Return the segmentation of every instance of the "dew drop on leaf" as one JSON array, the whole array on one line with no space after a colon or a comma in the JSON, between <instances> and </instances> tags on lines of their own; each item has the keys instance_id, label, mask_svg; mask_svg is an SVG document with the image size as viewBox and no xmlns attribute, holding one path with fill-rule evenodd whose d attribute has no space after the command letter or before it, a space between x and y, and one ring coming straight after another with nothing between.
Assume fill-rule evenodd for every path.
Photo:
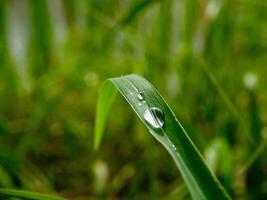
<instances>
[{"instance_id":1,"label":"dew drop on leaf","mask_svg":"<svg viewBox=\"0 0 267 200\"><path fill-rule=\"evenodd\" d=\"M148 125L155 129L158 129L163 127L165 123L165 118L164 114L161 109L160 109L156 107L153 107L146 109L144 113L144 119Z\"/></svg>"},{"instance_id":2,"label":"dew drop on leaf","mask_svg":"<svg viewBox=\"0 0 267 200\"><path fill-rule=\"evenodd\" d=\"M138 100L143 101L144 99L144 93L140 92L137 94L137 96Z\"/></svg>"}]
</instances>

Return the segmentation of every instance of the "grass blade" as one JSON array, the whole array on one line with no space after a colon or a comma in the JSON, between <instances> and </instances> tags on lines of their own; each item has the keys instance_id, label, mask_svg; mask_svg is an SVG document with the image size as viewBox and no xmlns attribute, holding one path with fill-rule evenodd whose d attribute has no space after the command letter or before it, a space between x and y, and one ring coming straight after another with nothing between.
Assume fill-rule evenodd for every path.
<instances>
[{"instance_id":1,"label":"grass blade","mask_svg":"<svg viewBox=\"0 0 267 200\"><path fill-rule=\"evenodd\" d=\"M13 197L25 199L38 200L64 200L64 198L51 196L49 195L33 192L26 191L13 189L0 188L0 199L3 195L3 197Z\"/></svg>"},{"instance_id":2,"label":"grass blade","mask_svg":"<svg viewBox=\"0 0 267 200\"><path fill-rule=\"evenodd\" d=\"M122 19L120 24L124 25L123 26L128 24L132 22L137 15L139 13L143 10L150 4L154 2L156 0L140 0L142 1L138 1L136 4L132 6L128 12Z\"/></svg>"},{"instance_id":3,"label":"grass blade","mask_svg":"<svg viewBox=\"0 0 267 200\"><path fill-rule=\"evenodd\" d=\"M114 98L116 94L116 88L109 82L105 82L102 88L101 89L101 94L98 99L97 109L98 113L96 117L95 128L94 146L94 150L97 150L100 144L102 137L104 129L104 127L108 114L110 108L113 102ZM108 102L107 100L108 98Z\"/></svg>"},{"instance_id":4,"label":"grass blade","mask_svg":"<svg viewBox=\"0 0 267 200\"><path fill-rule=\"evenodd\" d=\"M111 89L111 82L124 97L136 113L141 120L147 127L153 136L163 145L173 158L182 175L187 186L194 200L195 199L230 199L230 198L212 172L210 171L199 152L194 145L181 125L178 121L169 107L153 86L145 79L137 75L129 75L110 79L109 82L105 82L101 90L98 102L96 121L95 134L95 150L99 146L103 133L105 122L107 118L108 112L113 100L109 98L109 93L114 93L115 89Z\"/></svg>"}]
</instances>

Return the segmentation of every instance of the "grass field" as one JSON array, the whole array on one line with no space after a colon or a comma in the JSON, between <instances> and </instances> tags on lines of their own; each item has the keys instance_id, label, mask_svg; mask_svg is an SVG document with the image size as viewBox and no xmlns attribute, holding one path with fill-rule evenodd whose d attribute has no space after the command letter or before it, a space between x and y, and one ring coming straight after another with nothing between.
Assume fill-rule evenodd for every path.
<instances>
[{"instance_id":1,"label":"grass field","mask_svg":"<svg viewBox=\"0 0 267 200\"><path fill-rule=\"evenodd\" d=\"M94 135L97 102L101 85L106 79L132 73L141 75L154 85L169 105L210 168L233 199L248 200L267 200L267 158L266 154L267 132L267 3L263 0L81 0L0 0L0 187L17 189L49 194L75 200L92 200L97 199L120 200L128 199L137 200L157 199L161 200L188 199L192 198L177 167L169 154L151 135L122 97L116 98L108 116L102 142L98 151L93 151Z\"/></svg>"}]
</instances>

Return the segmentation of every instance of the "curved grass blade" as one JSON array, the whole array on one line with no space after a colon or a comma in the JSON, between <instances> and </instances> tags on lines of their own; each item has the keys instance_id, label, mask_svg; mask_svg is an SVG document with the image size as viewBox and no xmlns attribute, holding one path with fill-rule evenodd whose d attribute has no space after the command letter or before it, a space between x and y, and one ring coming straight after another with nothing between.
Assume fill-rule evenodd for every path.
<instances>
[{"instance_id":1,"label":"curved grass blade","mask_svg":"<svg viewBox=\"0 0 267 200\"><path fill-rule=\"evenodd\" d=\"M124 26L132 22L137 15L149 5L154 2L156 1L154 0L141 0L143 1L138 1L134 6L133 4L133 8L132 6L129 11L122 19L120 23L120 24Z\"/></svg>"},{"instance_id":2,"label":"curved grass blade","mask_svg":"<svg viewBox=\"0 0 267 200\"><path fill-rule=\"evenodd\" d=\"M196 148L179 122L175 117L173 113L167 104L152 85L145 79L137 75L128 75L116 78L112 78L103 84L98 101L95 132L95 144L94 148L97 149L101 140L107 115L110 107L112 103L112 99L104 97L108 97L110 93L114 94L115 86L128 102L141 120L147 127L151 133L166 149L171 155L180 171L193 199L202 199L204 200L216 198L218 200L231 199L219 182L207 166L198 150ZM114 85L112 90L112 84Z\"/></svg>"},{"instance_id":3,"label":"curved grass blade","mask_svg":"<svg viewBox=\"0 0 267 200\"><path fill-rule=\"evenodd\" d=\"M102 91L101 94L98 99L97 110L96 122L95 127L94 147L94 150L97 150L100 144L102 137L106 120L107 120L108 113L115 97L116 93L116 88L109 82L105 82L102 87L101 90Z\"/></svg>"},{"instance_id":4,"label":"curved grass blade","mask_svg":"<svg viewBox=\"0 0 267 200\"><path fill-rule=\"evenodd\" d=\"M51 196L49 195L39 193L27 191L12 189L0 188L0 200L2 196L3 197L14 197L23 199L38 200L65 200L64 198Z\"/></svg>"}]
</instances>

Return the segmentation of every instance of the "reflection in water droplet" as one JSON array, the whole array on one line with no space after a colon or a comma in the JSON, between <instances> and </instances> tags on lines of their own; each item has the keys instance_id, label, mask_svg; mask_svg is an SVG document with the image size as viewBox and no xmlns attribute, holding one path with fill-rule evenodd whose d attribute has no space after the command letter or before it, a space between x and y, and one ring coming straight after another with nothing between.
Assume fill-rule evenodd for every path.
<instances>
[{"instance_id":1,"label":"reflection in water droplet","mask_svg":"<svg viewBox=\"0 0 267 200\"><path fill-rule=\"evenodd\" d=\"M151 107L153 108L147 108L149 109L145 110L144 114L144 118L147 123L153 128L157 128L155 129L161 128L163 127L165 122L164 123L164 118L165 118L164 114L160 109L156 107Z\"/></svg>"},{"instance_id":2,"label":"reflection in water droplet","mask_svg":"<svg viewBox=\"0 0 267 200\"><path fill-rule=\"evenodd\" d=\"M143 101L144 99L144 93L142 92L138 93L137 96L138 100Z\"/></svg>"}]
</instances>

